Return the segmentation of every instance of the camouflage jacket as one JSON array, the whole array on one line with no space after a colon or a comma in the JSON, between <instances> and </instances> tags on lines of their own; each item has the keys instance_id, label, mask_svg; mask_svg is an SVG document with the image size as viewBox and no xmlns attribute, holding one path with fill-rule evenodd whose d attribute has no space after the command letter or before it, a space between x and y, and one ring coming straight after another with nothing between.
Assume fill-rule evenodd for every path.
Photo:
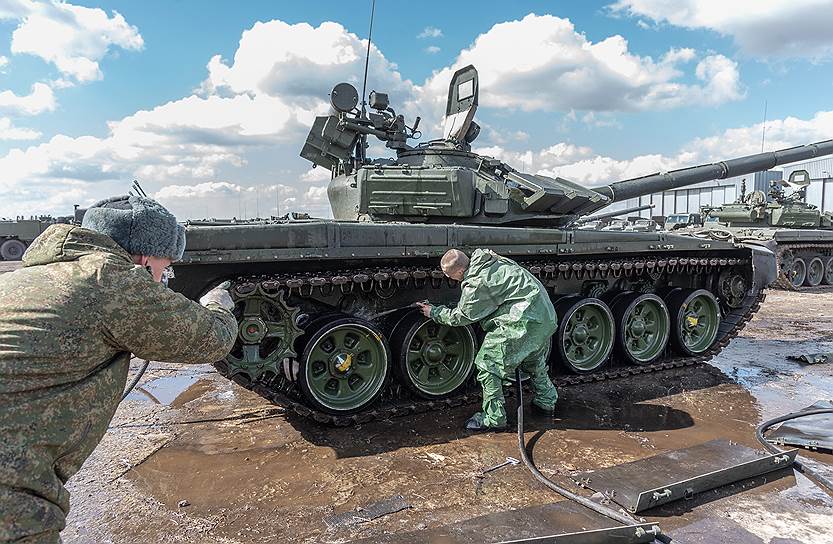
<instances>
[{"instance_id":1,"label":"camouflage jacket","mask_svg":"<svg viewBox=\"0 0 833 544\"><path fill-rule=\"evenodd\" d=\"M35 515L47 526L61 525L68 508L68 494L62 484L80 468L104 434L125 388L130 352L141 358L177 363L210 363L222 359L231 348L237 333L233 314L217 306L205 308L153 281L147 270L133 264L131 257L108 236L72 225L53 225L34 241L24 256L24 268L0 276L0 491L17 490L21 492L11 504L20 516ZM13 512L0 513L0 540L22 536L22 522L8 521Z\"/></svg>"}]
</instances>

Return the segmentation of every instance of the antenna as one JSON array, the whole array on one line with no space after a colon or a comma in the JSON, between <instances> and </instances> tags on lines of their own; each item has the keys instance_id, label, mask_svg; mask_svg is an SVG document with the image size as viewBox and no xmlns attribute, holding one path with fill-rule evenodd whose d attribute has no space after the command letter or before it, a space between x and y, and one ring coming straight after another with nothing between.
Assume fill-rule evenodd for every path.
<instances>
[{"instance_id":1,"label":"antenna","mask_svg":"<svg viewBox=\"0 0 833 544\"><path fill-rule=\"evenodd\" d=\"M765 98L765 103L763 120L762 131L762 139L761 150L762 154L764 152L765 136L766 127L767 111L768 102Z\"/></svg>"},{"instance_id":2,"label":"antenna","mask_svg":"<svg viewBox=\"0 0 833 544\"><path fill-rule=\"evenodd\" d=\"M371 48L372 32L376 0L372 0L370 23L369 29L365 64L362 91L362 104L361 115L364 119L366 111L366 88L369 63L369 57Z\"/></svg>"}]
</instances>

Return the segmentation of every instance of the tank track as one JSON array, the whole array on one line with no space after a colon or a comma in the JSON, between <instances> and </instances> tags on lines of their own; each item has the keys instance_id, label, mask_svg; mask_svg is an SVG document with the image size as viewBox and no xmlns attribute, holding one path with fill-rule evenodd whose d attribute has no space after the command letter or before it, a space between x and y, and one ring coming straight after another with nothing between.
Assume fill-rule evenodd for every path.
<instances>
[{"instance_id":1,"label":"tank track","mask_svg":"<svg viewBox=\"0 0 833 544\"><path fill-rule=\"evenodd\" d=\"M833 246L827 244L813 243L799 244L801 243L787 243L783 244L778 244L776 253L778 276L770 288L789 291L799 291L804 287L796 288L785 273L781 272L781 266L783 253L788 250L816 250L821 254L833 250Z\"/></svg>"},{"instance_id":2,"label":"tank track","mask_svg":"<svg viewBox=\"0 0 833 544\"><path fill-rule=\"evenodd\" d=\"M297 416L323 424L342 427L433 411L444 410L475 403L480 400L479 386L470 382L461 393L449 398L432 400L413 397L401 388L388 385L380 400L369 410L349 415L333 415L312 408L304 403L294 384L281 377L253 380L241 373L230 375L227 365L221 360L214 365L220 374ZM638 258L610 262L592 261L575 261L554 263L528 262L520 263L543 281L561 278L590 279L639 275L643 272L681 272L693 274L713 271L717 267L749 264L749 259L725 258L674 258L664 259ZM340 289L346 293L355 288L368 292L373 289L373 282L388 284L392 281L405 286L411 282L419 288L427 282L438 288L443 282L451 282L438 270L427 270L423 268L404 268L395 270L379 269L366 269L317 275L242 277L232 283L232 289L242 285L246 290L255 282L269 283L269 289L282 288L308 296L315 289ZM649 365L637 366L620 366L588 374L577 374L552 376L555 386L562 387L592 383L686 367L705 363L720 352L739 333L758 310L765 297L764 291L745 296L739 307L728 313L721 321L716 342L705 353L692 357L680 356Z\"/></svg>"}]
</instances>

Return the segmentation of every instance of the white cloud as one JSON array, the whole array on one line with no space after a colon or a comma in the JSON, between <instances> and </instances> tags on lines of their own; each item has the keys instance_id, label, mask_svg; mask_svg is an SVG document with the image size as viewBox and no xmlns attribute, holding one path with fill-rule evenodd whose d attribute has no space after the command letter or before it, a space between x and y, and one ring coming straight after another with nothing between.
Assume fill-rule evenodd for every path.
<instances>
[{"instance_id":1,"label":"white cloud","mask_svg":"<svg viewBox=\"0 0 833 544\"><path fill-rule=\"evenodd\" d=\"M0 73L5 73L4 70L7 65L8 65L9 61L8 57L0 55Z\"/></svg>"},{"instance_id":2,"label":"white cloud","mask_svg":"<svg viewBox=\"0 0 833 544\"><path fill-rule=\"evenodd\" d=\"M22 115L36 115L48 111L53 111L56 105L54 95L52 90L48 85L41 83L35 83L32 87L30 95L19 96L10 90L0 91L0 113L10 113Z\"/></svg>"},{"instance_id":3,"label":"white cloud","mask_svg":"<svg viewBox=\"0 0 833 544\"><path fill-rule=\"evenodd\" d=\"M0 9L0 19L18 20L19 24L12 34L11 50L13 54L31 54L55 65L60 72L78 82L87 82L103 78L99 63L112 48L117 47L135 51L143 49L144 42L137 28L127 23L123 16L115 11L111 17L102 9L85 7L57 1L39 1L13 0Z\"/></svg>"},{"instance_id":4,"label":"white cloud","mask_svg":"<svg viewBox=\"0 0 833 544\"><path fill-rule=\"evenodd\" d=\"M435 73L423 90L426 100L432 101L435 111L444 104L447 85L453 71L468 64L477 66L480 74L481 104L490 107L550 111L554 110L625 111L662 109L696 105L712 105L739 99L743 96L737 63L721 55L708 55L699 60L694 70L698 84L683 83L683 65L696 60L696 51L689 49L671 49L659 60L631 53L626 38L616 35L594 43L578 32L569 20L548 15L540 16L531 14L519 20L497 24L476 39L470 47L462 51L452 66Z\"/></svg>"},{"instance_id":5,"label":"white cloud","mask_svg":"<svg viewBox=\"0 0 833 544\"><path fill-rule=\"evenodd\" d=\"M441 29L431 26L426 26L420 34L417 35L417 38L423 39L438 38L443 36L443 33Z\"/></svg>"},{"instance_id":6,"label":"white cloud","mask_svg":"<svg viewBox=\"0 0 833 544\"><path fill-rule=\"evenodd\" d=\"M723 0L680 0L672 2L665 0L619 0L610 6L613 12L648 18L656 22L692 29L708 29L732 38L744 52L753 56L790 58L801 57L816 58L833 56L833 34L829 31L833 24L833 0L733 0L728 2Z\"/></svg>"},{"instance_id":7,"label":"white cloud","mask_svg":"<svg viewBox=\"0 0 833 544\"><path fill-rule=\"evenodd\" d=\"M441 48L437 46L432 45L425 48L424 51L429 54L436 54L440 52Z\"/></svg>"},{"instance_id":8,"label":"white cloud","mask_svg":"<svg viewBox=\"0 0 833 544\"><path fill-rule=\"evenodd\" d=\"M30 129L18 127L15 127L12 122L8 117L0 117L0 141L5 140L31 140L39 138L42 134L40 132Z\"/></svg>"}]
</instances>

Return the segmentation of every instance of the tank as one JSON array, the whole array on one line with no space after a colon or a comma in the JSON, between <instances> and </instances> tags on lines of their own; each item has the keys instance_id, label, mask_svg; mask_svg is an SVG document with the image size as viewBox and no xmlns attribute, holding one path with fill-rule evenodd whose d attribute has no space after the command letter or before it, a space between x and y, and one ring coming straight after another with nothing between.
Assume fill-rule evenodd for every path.
<instances>
[{"instance_id":1,"label":"tank","mask_svg":"<svg viewBox=\"0 0 833 544\"><path fill-rule=\"evenodd\" d=\"M833 216L806 202L806 190L810 182L809 173L805 170L796 170L785 180L771 182L769 195L760 190L746 194L745 182L742 181L740 195L736 202L703 209L701 214L704 219L702 227L690 229L697 236L718 239L732 238L750 244L759 244L772 250L776 255L778 266L778 278L774 285L779 288L792 290L822 285L833 285ZM789 194L785 191L785 187L793 189Z\"/></svg>"},{"instance_id":2,"label":"tank","mask_svg":"<svg viewBox=\"0 0 833 544\"><path fill-rule=\"evenodd\" d=\"M442 138L413 146L408 142L419 136L419 118L410 127L382 93L373 92L360 108L357 90L345 82L332 89L330 113L316 118L300 155L331 172L328 195L334 219L290 218L241 223L213 220L187 226L187 249L169 285L194 300L219 281L229 280L239 326L237 342L228 357L214 366L226 377L298 415L325 424L346 425L428 411L439 411L479 400L479 388L473 378L474 358L484 333L476 325L449 329L424 319L414 306L419 300L452 305L460 298L460 286L442 275L438 260L448 248L489 248L522 264L545 285L558 314L558 329L551 339L551 375L558 386L577 384L698 364L719 353L755 313L776 273L774 253L760 245L655 232L603 232L579 230L575 223L612 203L671 188L737 175L833 152L833 141L616 182L589 188L563 179L521 172L497 158L481 156L470 149L480 129L474 120L479 90L477 71L472 65L455 72L450 83ZM368 137L375 137L391 150L392 158L367 158Z\"/></svg>"}]
</instances>

